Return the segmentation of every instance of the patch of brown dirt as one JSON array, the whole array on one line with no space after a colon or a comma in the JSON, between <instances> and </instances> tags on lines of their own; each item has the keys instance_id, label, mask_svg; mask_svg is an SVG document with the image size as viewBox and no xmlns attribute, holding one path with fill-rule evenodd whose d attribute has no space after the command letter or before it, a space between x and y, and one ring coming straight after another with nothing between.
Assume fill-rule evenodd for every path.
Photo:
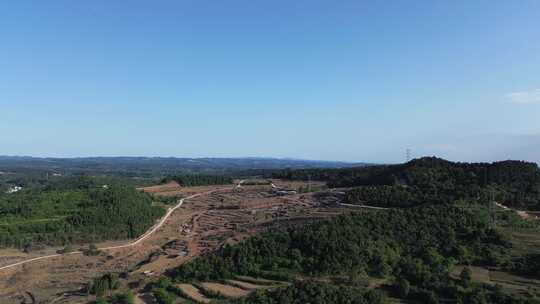
<instances>
[{"instance_id":1,"label":"patch of brown dirt","mask_svg":"<svg viewBox=\"0 0 540 304\"><path fill-rule=\"evenodd\" d=\"M226 297L233 298L238 298L246 296L250 293L249 291L236 287L230 285L220 284L221 283L203 282L205 283L201 283L201 286L207 290L221 294Z\"/></svg>"},{"instance_id":2,"label":"patch of brown dirt","mask_svg":"<svg viewBox=\"0 0 540 304\"><path fill-rule=\"evenodd\" d=\"M198 302L201 303L210 303L211 301L210 299L206 297L202 294L200 292L197 288L190 284L180 284L176 285L180 290L193 300Z\"/></svg>"},{"instance_id":3,"label":"patch of brown dirt","mask_svg":"<svg viewBox=\"0 0 540 304\"><path fill-rule=\"evenodd\" d=\"M165 192L176 191L180 190L182 188L180 184L179 184L175 181L171 181L165 184L146 187L137 188L137 190L142 191L147 193L151 193L153 194Z\"/></svg>"},{"instance_id":4,"label":"patch of brown dirt","mask_svg":"<svg viewBox=\"0 0 540 304\"><path fill-rule=\"evenodd\" d=\"M243 289L248 290L265 289L272 288L272 286L270 285L257 285L252 283L236 280L228 280L229 283L235 286L237 286Z\"/></svg>"}]
</instances>

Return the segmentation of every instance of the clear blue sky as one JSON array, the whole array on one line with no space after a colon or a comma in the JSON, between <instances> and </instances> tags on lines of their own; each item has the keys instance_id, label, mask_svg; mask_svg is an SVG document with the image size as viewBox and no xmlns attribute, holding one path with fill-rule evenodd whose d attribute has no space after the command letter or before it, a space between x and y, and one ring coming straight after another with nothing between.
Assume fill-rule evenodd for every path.
<instances>
[{"instance_id":1,"label":"clear blue sky","mask_svg":"<svg viewBox=\"0 0 540 304\"><path fill-rule=\"evenodd\" d=\"M463 161L516 158L540 161L540 1L203 1L109 1L17 1L0 2L0 155L67 156L107 156L128 155L151 156L264 156L376 162L401 162L408 147L415 156L430 154Z\"/></svg>"}]
</instances>

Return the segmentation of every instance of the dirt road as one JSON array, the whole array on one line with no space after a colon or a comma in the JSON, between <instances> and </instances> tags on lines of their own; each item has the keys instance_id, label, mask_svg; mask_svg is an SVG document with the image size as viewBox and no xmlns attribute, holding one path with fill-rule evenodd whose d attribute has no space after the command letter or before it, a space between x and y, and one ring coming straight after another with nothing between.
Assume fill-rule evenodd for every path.
<instances>
[{"instance_id":1,"label":"dirt road","mask_svg":"<svg viewBox=\"0 0 540 304\"><path fill-rule=\"evenodd\" d=\"M98 250L105 251L126 248L135 246L139 244L153 234L160 228L163 226L163 225L173 212L182 206L185 200L195 198L204 195L210 194L218 190L214 190L205 192L194 194L185 198L180 199L177 204L173 207L168 209L167 213L163 216L159 222L152 227L146 232L134 241L123 245L108 247L98 248ZM83 251L76 251L63 254L55 254L37 257L21 261L8 265L0 267L0 271L6 270L12 268L26 264L34 262L68 255L72 255L83 254Z\"/></svg>"}]
</instances>

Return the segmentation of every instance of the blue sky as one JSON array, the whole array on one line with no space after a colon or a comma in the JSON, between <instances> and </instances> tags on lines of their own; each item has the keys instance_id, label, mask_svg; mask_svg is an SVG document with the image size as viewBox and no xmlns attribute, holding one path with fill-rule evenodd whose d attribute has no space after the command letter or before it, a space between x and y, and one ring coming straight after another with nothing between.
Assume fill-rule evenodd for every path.
<instances>
[{"instance_id":1,"label":"blue sky","mask_svg":"<svg viewBox=\"0 0 540 304\"><path fill-rule=\"evenodd\" d=\"M0 155L67 156L115 156L119 155L195 157L200 156L263 156L375 162L401 162L408 147L414 156L433 155L464 161L492 160L513 158L540 161L540 1L203 1L20 1L0 2Z\"/></svg>"}]
</instances>

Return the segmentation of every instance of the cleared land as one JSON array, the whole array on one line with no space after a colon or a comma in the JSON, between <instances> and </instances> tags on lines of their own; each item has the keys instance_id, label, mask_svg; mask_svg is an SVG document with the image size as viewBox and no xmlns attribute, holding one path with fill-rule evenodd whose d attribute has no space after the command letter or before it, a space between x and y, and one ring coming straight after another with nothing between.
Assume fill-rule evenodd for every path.
<instances>
[{"instance_id":1,"label":"cleared land","mask_svg":"<svg viewBox=\"0 0 540 304\"><path fill-rule=\"evenodd\" d=\"M211 301L210 299L206 297L194 286L190 284L178 284L177 287L192 300L193 300L200 303L210 303Z\"/></svg>"},{"instance_id":2,"label":"cleared land","mask_svg":"<svg viewBox=\"0 0 540 304\"><path fill-rule=\"evenodd\" d=\"M230 285L221 284L219 283L205 282L200 285L205 289L210 291L214 293L217 293L229 298L238 298L246 296L249 294L249 291Z\"/></svg>"},{"instance_id":3,"label":"cleared land","mask_svg":"<svg viewBox=\"0 0 540 304\"><path fill-rule=\"evenodd\" d=\"M87 283L94 278L109 272L124 273L123 286L142 287L168 269L176 267L198 255L216 250L225 243L235 243L277 224L282 225L312 221L338 215L352 210L340 207L327 198L323 201L312 193L287 195L278 195L271 186L263 185L237 187L228 186L195 187L176 189L170 192L170 187L163 192L153 192L157 195L181 195L185 197L196 193L216 191L210 194L186 200L182 206L173 212L156 231L135 246L108 251L96 256L74 255L65 255L0 271L0 297L6 304L19 303L30 294L39 301L49 301L56 298L56 303L85 303L93 298L86 296L84 289ZM29 254L11 249L0 250L0 267L26 259L55 253L59 248L46 248ZM274 181L277 187L294 190L301 186L307 187L307 183L278 181ZM99 248L126 245L124 241L97 244Z\"/></svg>"},{"instance_id":4,"label":"cleared land","mask_svg":"<svg viewBox=\"0 0 540 304\"><path fill-rule=\"evenodd\" d=\"M274 286L268 285L257 285L252 283L236 280L228 280L227 282L234 286L237 286L243 289L247 290L266 289L271 288Z\"/></svg>"},{"instance_id":5,"label":"cleared land","mask_svg":"<svg viewBox=\"0 0 540 304\"><path fill-rule=\"evenodd\" d=\"M183 188L175 181L171 181L167 183L162 185L158 185L146 187L137 188L137 190L143 191L149 193L164 193L172 191L179 191Z\"/></svg>"}]
</instances>

